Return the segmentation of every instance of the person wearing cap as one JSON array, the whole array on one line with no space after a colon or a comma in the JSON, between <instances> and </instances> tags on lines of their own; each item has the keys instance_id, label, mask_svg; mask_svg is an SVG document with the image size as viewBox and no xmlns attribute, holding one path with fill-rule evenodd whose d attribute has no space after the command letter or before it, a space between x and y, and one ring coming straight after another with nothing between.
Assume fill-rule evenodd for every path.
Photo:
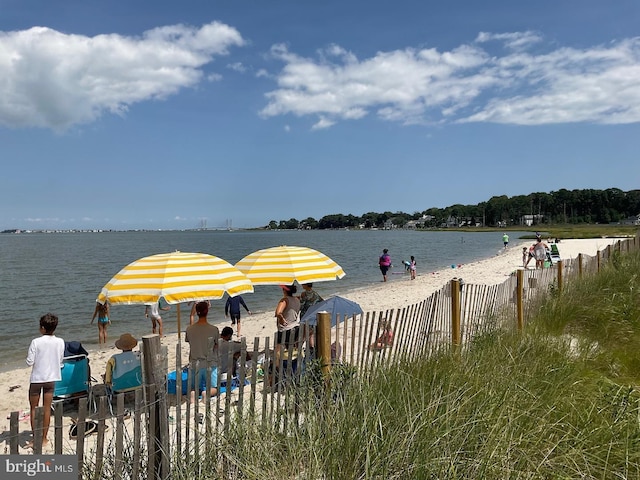
<instances>
[{"instance_id":1,"label":"person wearing cap","mask_svg":"<svg viewBox=\"0 0 640 480\"><path fill-rule=\"evenodd\" d=\"M127 365L139 365L140 359L138 355L132 351L138 344L138 340L129 333L126 333L121 335L115 343L116 348L120 349L121 353L113 355L107 362L105 374L104 378L104 382L107 386L111 386L113 382L113 378L114 374L123 374L127 372L116 372L116 368L126 368Z\"/></svg>"},{"instance_id":2,"label":"person wearing cap","mask_svg":"<svg viewBox=\"0 0 640 480\"><path fill-rule=\"evenodd\" d=\"M210 395L214 397L217 393L218 369L215 361L219 339L219 331L217 327L209 323L207 319L209 305L207 301L201 301L195 304L195 310L199 320L186 329L185 339L190 345L189 361L193 366L197 361L198 365L198 369L194 377L197 383L199 393L205 393L207 381L206 373L208 367L211 367L210 381L211 379ZM214 345L210 348L210 338Z\"/></svg>"},{"instance_id":3,"label":"person wearing cap","mask_svg":"<svg viewBox=\"0 0 640 480\"><path fill-rule=\"evenodd\" d=\"M294 295L297 291L296 285L281 285L283 296L278 303L276 309L275 314L277 326L276 346L282 344L286 347L291 343L296 344L298 339L300 319L299 315L300 309L300 299Z\"/></svg>"}]
</instances>

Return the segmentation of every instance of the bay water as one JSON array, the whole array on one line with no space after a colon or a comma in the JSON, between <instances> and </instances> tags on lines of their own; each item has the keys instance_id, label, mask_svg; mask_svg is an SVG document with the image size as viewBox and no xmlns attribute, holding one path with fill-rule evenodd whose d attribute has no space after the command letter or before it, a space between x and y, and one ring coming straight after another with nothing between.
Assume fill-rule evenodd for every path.
<instances>
[{"instance_id":1,"label":"bay water","mask_svg":"<svg viewBox=\"0 0 640 480\"><path fill-rule=\"evenodd\" d=\"M502 247L502 232L429 232L405 230L235 231L158 231L130 232L0 234L0 369L5 370L23 366L30 340L38 335L39 318L49 311L59 316L59 325L56 334L66 340L79 340L88 349L97 347L97 324L90 325L96 298L101 289L118 271L131 262L145 256L176 251L205 253L217 256L233 264L253 251L280 245L305 246L321 251L342 266L347 275L339 281L316 283L315 288L323 297L368 287L382 280L377 261L384 248L388 248L394 265L392 272L404 272L402 261L414 254L418 265L418 275L494 256ZM114 305L111 310L112 323L109 327L109 342L113 341L122 333L129 332L138 338L151 332L151 323L144 315L144 306ZM242 296L250 309L256 313L274 310L282 291L276 286L255 286L255 293ZM224 299L213 301L208 320L215 324L224 323ZM176 308L172 307L163 317L165 333L177 332ZM182 307L182 328L187 328L189 307ZM390 281L406 280L403 275L390 274ZM525 232L510 232L514 241Z\"/></svg>"}]
</instances>

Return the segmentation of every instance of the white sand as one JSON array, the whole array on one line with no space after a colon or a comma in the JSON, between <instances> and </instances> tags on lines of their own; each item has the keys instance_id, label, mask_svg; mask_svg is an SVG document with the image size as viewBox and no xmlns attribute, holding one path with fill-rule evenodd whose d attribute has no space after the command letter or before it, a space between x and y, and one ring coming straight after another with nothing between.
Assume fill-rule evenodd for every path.
<instances>
[{"instance_id":1,"label":"white sand","mask_svg":"<svg viewBox=\"0 0 640 480\"><path fill-rule=\"evenodd\" d=\"M506 252L478 262L462 265L458 268L441 270L436 272L418 272L417 280L410 280L409 275L390 275L388 282L352 292L343 296L360 304L365 312L374 312L402 308L422 301L454 277L462 277L467 284L500 284L513 272L522 266L522 246L530 246L531 241L522 242L512 242ZM5 418L13 411L29 411L28 394L30 367L0 373L0 418ZM271 312L249 316L245 314L242 318L242 334L246 337L248 346L252 348L254 337L272 337L275 330L275 320ZM618 240L611 238L602 239L564 240L558 245L562 259L576 258L579 253L592 256ZM93 377L101 379L107 361L111 355L118 352L114 345L103 349L91 351L89 355ZM176 363L175 349L178 339L176 333L163 338L161 343L169 348L169 369L173 370ZM188 344L185 344L183 335L183 356L181 364L186 364L188 360ZM27 419L22 422L20 430L31 430ZM322 283L317 283L316 288L322 295ZM17 385L21 386L9 392L10 387ZM9 423L7 419L5 432L8 432ZM278 299L274 297L274 310Z\"/></svg>"}]
</instances>

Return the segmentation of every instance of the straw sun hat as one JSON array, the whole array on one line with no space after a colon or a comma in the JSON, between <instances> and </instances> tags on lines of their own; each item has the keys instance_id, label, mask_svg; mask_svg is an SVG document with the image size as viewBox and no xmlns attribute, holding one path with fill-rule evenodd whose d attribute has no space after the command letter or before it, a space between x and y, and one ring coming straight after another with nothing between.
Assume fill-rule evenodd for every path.
<instances>
[{"instance_id":1,"label":"straw sun hat","mask_svg":"<svg viewBox=\"0 0 640 480\"><path fill-rule=\"evenodd\" d=\"M121 350L132 350L138 343L137 339L135 339L130 333L126 333L121 335L115 343L116 347Z\"/></svg>"}]
</instances>

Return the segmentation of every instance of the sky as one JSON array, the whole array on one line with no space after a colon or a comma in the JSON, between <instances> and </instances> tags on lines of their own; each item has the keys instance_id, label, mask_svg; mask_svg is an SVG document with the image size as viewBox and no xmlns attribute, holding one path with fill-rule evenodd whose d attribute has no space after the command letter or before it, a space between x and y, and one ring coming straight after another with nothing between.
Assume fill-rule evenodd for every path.
<instances>
[{"instance_id":1,"label":"sky","mask_svg":"<svg viewBox=\"0 0 640 480\"><path fill-rule=\"evenodd\" d=\"M188 229L202 226L244 228L264 226L272 221L375 212L421 212L432 207L480 203L494 197L578 189L640 189L640 1L542 0L535 2L457 0L361 1L125 0L0 0L0 229Z\"/></svg>"}]
</instances>

